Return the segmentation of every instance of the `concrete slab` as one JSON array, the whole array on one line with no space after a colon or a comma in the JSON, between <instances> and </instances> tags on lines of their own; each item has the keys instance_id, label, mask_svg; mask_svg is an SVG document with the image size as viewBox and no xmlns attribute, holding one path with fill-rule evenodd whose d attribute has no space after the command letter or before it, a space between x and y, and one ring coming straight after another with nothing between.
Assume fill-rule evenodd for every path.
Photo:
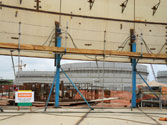
<instances>
[{"instance_id":1,"label":"concrete slab","mask_svg":"<svg viewBox=\"0 0 167 125\"><path fill-rule=\"evenodd\" d=\"M132 110L127 108L107 109L96 109L92 111L88 109L83 109L71 108L67 107L69 108L60 108L56 109L54 108L50 108L46 111L48 112L43 112L43 108L33 108L33 112L30 113L28 109L23 109L19 111L15 111L17 110L13 108L5 108L5 112L4 113L0 113L0 125L52 125L106 125L112 124L119 125L156 125L158 124L163 125L167 125L167 122L159 121L159 117L163 117L166 116L166 109L160 110L158 109L160 108L151 108L133 109L133 111L130 111Z\"/></svg>"}]
</instances>

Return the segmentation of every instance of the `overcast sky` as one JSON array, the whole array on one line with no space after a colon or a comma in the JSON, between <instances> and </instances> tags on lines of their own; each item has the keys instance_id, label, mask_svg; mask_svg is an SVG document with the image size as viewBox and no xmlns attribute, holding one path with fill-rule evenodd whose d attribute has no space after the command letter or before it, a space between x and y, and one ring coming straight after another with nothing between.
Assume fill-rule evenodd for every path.
<instances>
[{"instance_id":1,"label":"overcast sky","mask_svg":"<svg viewBox=\"0 0 167 125\"><path fill-rule=\"evenodd\" d=\"M25 63L26 65L27 66L23 67L23 71L55 71L54 62L54 60L53 59L49 59L35 58L21 57L21 59L24 65ZM10 56L0 56L0 79L14 79L14 76L12 61ZM72 63L81 62L79 61L63 60L62 59L61 64L70 63ZM18 64L18 57L14 57L14 60L15 66L19 65ZM15 67L16 73L18 69L17 67L16 67Z\"/></svg>"},{"instance_id":2,"label":"overcast sky","mask_svg":"<svg viewBox=\"0 0 167 125\"><path fill-rule=\"evenodd\" d=\"M26 65L26 67L23 67L23 71L55 71L54 62L54 60L53 59L49 59L33 58L21 57L21 59L24 65L25 63ZM11 57L9 56L0 56L0 79L14 79L14 75L12 65ZM159 72L157 71L162 71L167 70L167 66L165 65L153 65L155 73ZM149 74L149 78L148 76L149 81L154 80L153 74L151 69L150 65L147 65L147 67ZM63 60L62 60L61 64L70 63L71 63L82 62L80 61ZM17 61L18 59L19 58L15 57L14 58L15 67L17 65ZM16 70L17 72L17 67Z\"/></svg>"}]
</instances>

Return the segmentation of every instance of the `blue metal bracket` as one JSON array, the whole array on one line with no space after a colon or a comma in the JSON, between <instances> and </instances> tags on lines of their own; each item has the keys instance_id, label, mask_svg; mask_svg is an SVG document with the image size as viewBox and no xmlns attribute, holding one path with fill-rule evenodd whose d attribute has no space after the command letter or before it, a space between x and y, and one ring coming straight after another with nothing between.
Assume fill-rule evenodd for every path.
<instances>
[{"instance_id":1,"label":"blue metal bracket","mask_svg":"<svg viewBox=\"0 0 167 125\"><path fill-rule=\"evenodd\" d=\"M64 71L61 67L61 69L62 71L67 78L71 83L73 86L77 91L86 103L92 111L93 110L94 110L90 105L83 95L82 94L76 86L68 76Z\"/></svg>"}]
</instances>

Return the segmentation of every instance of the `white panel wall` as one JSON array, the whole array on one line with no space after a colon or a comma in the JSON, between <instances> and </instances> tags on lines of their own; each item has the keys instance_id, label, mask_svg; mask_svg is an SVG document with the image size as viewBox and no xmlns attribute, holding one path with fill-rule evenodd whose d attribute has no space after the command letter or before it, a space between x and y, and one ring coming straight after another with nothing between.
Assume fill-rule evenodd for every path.
<instances>
[{"instance_id":1,"label":"white panel wall","mask_svg":"<svg viewBox=\"0 0 167 125\"><path fill-rule=\"evenodd\" d=\"M18 43L18 40L11 39L11 37L18 37L19 24L17 23L21 22L21 43L27 44L40 45L49 45L54 46L54 42L50 39L47 43L46 41L49 36L54 28L54 21L60 21L63 32L67 29L64 27L68 27L68 31L71 35L78 49L79 48L94 49L98 49L103 50L104 48L108 50L118 50L118 47L122 45L127 37L129 37L129 29L134 28L134 24L130 22L120 21L121 20L129 20L133 21L134 17L133 16L134 0L129 0L124 12L125 13L121 13L122 7L121 9L120 4L124 1L120 0L96 0L91 11L89 8L89 4L87 0L62 0L61 11L65 15L59 16L60 5L59 0L41 0L40 6L43 7L39 10L57 12L57 14L50 14L38 12L26 11L27 10L14 9L3 7L0 10L0 42L13 43ZM149 49L153 47L152 53L157 54L159 52L164 54L166 51L165 47L160 51L166 41L167 37L166 38L167 32L166 24L160 25L162 24L146 24L136 23L135 30L136 28L137 42L137 52L141 52L142 47L142 52L148 52L144 43L141 47L141 33ZM136 0L136 15L135 19L138 21L141 21L157 23L167 23L167 16L165 13L167 10L166 6L167 2L166 0L161 0L161 3L155 15L151 16L153 12L151 8L158 3L158 1L148 0ZM34 7L36 3L32 0L23 0L22 4L19 3L19 0L1 0L2 4L26 8L31 9L35 9ZM21 51L21 55L26 56L40 57L49 58L53 58L54 54L51 52L44 52L46 53L38 52L38 53L33 51L29 52ZM95 56L91 56L70 55L66 55L62 58L69 59L95 60ZM62 36L62 47L75 48L70 38L65 39L65 34L63 33ZM130 62L129 58L123 58L111 56L105 58L106 61ZM141 59L140 62L145 63L165 63L165 61L161 61L155 60L154 61ZM5 54L9 55L11 51L7 50L0 49L0 54ZM122 51L130 51L129 40ZM98 60L103 60L103 57L97 57ZM104 35L106 36L105 38L106 42L104 46ZM17 55L17 51L15 51L13 55ZM75 14L73 15L67 15L69 14ZM122 24L122 29L120 28ZM90 46L85 45L89 44Z\"/></svg>"}]
</instances>

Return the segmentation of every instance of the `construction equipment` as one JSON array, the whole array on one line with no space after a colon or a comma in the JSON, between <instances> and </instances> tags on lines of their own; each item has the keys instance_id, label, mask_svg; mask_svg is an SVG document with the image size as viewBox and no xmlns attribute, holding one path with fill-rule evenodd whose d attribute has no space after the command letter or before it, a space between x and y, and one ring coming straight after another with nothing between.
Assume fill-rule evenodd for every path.
<instances>
[{"instance_id":1,"label":"construction equipment","mask_svg":"<svg viewBox=\"0 0 167 125\"><path fill-rule=\"evenodd\" d=\"M167 105L167 100L166 102L167 94L167 86L165 84L154 82L156 81L151 81L153 82L149 82L149 87L150 85L151 91L146 85L142 84L137 86L138 89L137 94L137 98L136 100L137 106L155 106L159 105L161 109L163 105Z\"/></svg>"}]
</instances>

